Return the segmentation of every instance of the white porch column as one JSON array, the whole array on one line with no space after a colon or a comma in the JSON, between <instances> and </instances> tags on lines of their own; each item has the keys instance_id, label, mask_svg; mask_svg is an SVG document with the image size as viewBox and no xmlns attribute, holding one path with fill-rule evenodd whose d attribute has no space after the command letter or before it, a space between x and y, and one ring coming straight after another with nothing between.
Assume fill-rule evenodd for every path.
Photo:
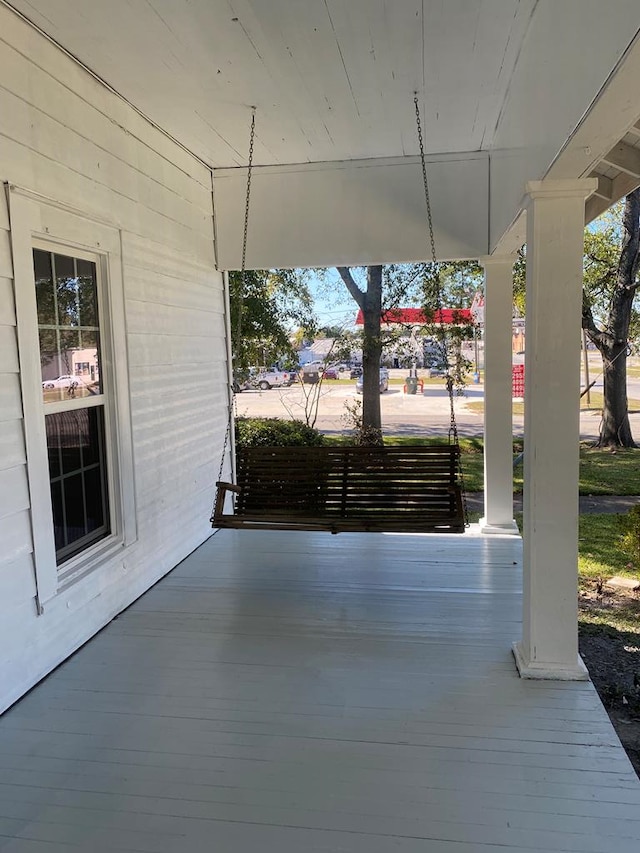
<instances>
[{"instance_id":1,"label":"white porch column","mask_svg":"<svg viewBox=\"0 0 640 853\"><path fill-rule=\"evenodd\" d=\"M518 534L518 528L513 517L512 386L512 351L513 255L484 257L479 261L485 271L484 350L485 363L484 410L484 516L480 522L483 534Z\"/></svg>"},{"instance_id":2,"label":"white porch column","mask_svg":"<svg viewBox=\"0 0 640 853\"><path fill-rule=\"evenodd\" d=\"M583 680L589 678L578 653L577 590L580 347L584 214L585 200L595 188L594 179L532 182L527 185L527 231L524 528L523 638L513 649L521 677Z\"/></svg>"}]
</instances>

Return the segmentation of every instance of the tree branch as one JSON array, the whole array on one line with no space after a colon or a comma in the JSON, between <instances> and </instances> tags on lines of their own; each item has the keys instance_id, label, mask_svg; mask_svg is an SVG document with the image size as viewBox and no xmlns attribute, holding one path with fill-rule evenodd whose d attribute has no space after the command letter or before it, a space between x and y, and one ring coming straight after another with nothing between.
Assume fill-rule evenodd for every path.
<instances>
[{"instance_id":1,"label":"tree branch","mask_svg":"<svg viewBox=\"0 0 640 853\"><path fill-rule=\"evenodd\" d=\"M607 342L605 333L597 327L593 315L592 309L583 290L582 311L582 327L587 333L592 342L599 348Z\"/></svg>"},{"instance_id":2,"label":"tree branch","mask_svg":"<svg viewBox=\"0 0 640 853\"><path fill-rule=\"evenodd\" d=\"M365 311L365 293L359 289L348 267L336 267L347 289L352 297L356 302L361 310Z\"/></svg>"}]
</instances>

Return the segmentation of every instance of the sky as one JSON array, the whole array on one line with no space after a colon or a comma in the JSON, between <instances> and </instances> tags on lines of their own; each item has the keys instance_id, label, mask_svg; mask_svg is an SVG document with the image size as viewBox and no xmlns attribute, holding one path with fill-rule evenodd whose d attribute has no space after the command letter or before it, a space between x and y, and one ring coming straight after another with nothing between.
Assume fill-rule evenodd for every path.
<instances>
[{"instance_id":1,"label":"sky","mask_svg":"<svg viewBox=\"0 0 640 853\"><path fill-rule=\"evenodd\" d=\"M338 273L333 269L328 269L323 280L312 272L309 284L309 288L313 296L316 313L318 317L320 325L337 325L349 328L353 327L358 309L355 302L348 292Z\"/></svg>"}]
</instances>

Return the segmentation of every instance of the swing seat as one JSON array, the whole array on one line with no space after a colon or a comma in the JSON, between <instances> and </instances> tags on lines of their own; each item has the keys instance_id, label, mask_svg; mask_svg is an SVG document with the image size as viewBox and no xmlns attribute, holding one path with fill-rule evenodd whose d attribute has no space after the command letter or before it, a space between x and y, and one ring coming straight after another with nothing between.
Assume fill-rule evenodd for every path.
<instances>
[{"instance_id":1,"label":"swing seat","mask_svg":"<svg viewBox=\"0 0 640 853\"><path fill-rule=\"evenodd\" d=\"M240 449L237 454L237 485L220 481L211 523L214 528L327 531L334 532L464 533L465 520L460 479L460 449L456 444L438 446L388 447L333 446L311 447L254 447ZM229 492L235 496L234 513L225 513L225 502Z\"/></svg>"}]
</instances>

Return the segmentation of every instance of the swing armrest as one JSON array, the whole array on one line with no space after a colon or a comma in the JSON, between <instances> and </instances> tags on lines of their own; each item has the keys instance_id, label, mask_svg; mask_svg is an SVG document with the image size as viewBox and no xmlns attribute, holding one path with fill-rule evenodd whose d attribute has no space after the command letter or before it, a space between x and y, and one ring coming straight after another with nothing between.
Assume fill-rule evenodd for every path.
<instances>
[{"instance_id":1,"label":"swing armrest","mask_svg":"<svg viewBox=\"0 0 640 853\"><path fill-rule=\"evenodd\" d=\"M224 491L231 491L239 494L242 492L242 488L234 484L222 481L216 482L216 486Z\"/></svg>"},{"instance_id":2,"label":"swing armrest","mask_svg":"<svg viewBox=\"0 0 640 853\"><path fill-rule=\"evenodd\" d=\"M216 482L217 490L214 510L211 518L211 522L214 527L217 527L224 515L224 505L227 491L231 491L240 494L242 490L240 487L230 483L222 481Z\"/></svg>"}]
</instances>

